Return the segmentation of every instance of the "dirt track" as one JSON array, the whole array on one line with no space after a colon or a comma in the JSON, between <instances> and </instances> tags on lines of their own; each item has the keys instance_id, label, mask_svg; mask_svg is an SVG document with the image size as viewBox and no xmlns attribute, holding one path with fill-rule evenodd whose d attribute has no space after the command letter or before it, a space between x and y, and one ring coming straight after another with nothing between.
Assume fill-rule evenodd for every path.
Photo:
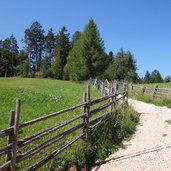
<instances>
[{"instance_id":1,"label":"dirt track","mask_svg":"<svg viewBox=\"0 0 171 171\"><path fill-rule=\"evenodd\" d=\"M134 108L140 115L140 122L138 126L137 125L137 130L135 134L131 140L127 142L124 142L126 149L121 149L116 153L108 157L104 162L104 163L91 170L94 171L171 171L171 126L165 120L171 120L171 109L164 107L159 107L151 104L147 104L136 100L129 99L129 104L134 107Z\"/></svg>"}]
</instances>

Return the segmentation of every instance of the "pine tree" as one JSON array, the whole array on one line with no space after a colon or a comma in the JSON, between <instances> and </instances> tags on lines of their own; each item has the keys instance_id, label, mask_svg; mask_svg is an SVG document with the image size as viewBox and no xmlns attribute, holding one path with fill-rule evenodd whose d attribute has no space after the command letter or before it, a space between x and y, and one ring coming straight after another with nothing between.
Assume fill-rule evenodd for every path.
<instances>
[{"instance_id":1,"label":"pine tree","mask_svg":"<svg viewBox=\"0 0 171 171\"><path fill-rule=\"evenodd\" d=\"M77 81L86 80L90 78L91 77L96 77L102 75L104 71L106 68L106 63L103 61L106 61L107 56L104 51L104 43L100 37L100 35L97 26L92 18L91 18L85 28L79 39L75 42L73 48L70 53L68 58L68 62L65 69L68 72L70 79Z\"/></svg>"},{"instance_id":2,"label":"pine tree","mask_svg":"<svg viewBox=\"0 0 171 171\"><path fill-rule=\"evenodd\" d=\"M31 27L25 30L24 42L26 43L26 47L29 54L29 60L30 68L34 71L39 71L40 69L41 62L42 58L42 54L44 49L44 31L40 23L36 21L31 26Z\"/></svg>"},{"instance_id":3,"label":"pine tree","mask_svg":"<svg viewBox=\"0 0 171 171\"><path fill-rule=\"evenodd\" d=\"M167 82L171 82L171 75L170 77L169 75L165 77L164 82L169 83Z\"/></svg>"},{"instance_id":4,"label":"pine tree","mask_svg":"<svg viewBox=\"0 0 171 171\"><path fill-rule=\"evenodd\" d=\"M72 38L72 47L76 41L80 38L82 33L79 31L75 31L75 32Z\"/></svg>"},{"instance_id":5,"label":"pine tree","mask_svg":"<svg viewBox=\"0 0 171 171\"><path fill-rule=\"evenodd\" d=\"M58 35L57 34L55 49L55 60L53 68L54 74L56 79L65 79L64 68L67 62L67 58L70 50L71 48L71 44L69 38L69 33L67 33L67 31L66 27L62 27L62 28Z\"/></svg>"},{"instance_id":6,"label":"pine tree","mask_svg":"<svg viewBox=\"0 0 171 171\"><path fill-rule=\"evenodd\" d=\"M144 83L151 83L152 81L151 76L148 70L147 70L144 77Z\"/></svg>"},{"instance_id":7,"label":"pine tree","mask_svg":"<svg viewBox=\"0 0 171 171\"><path fill-rule=\"evenodd\" d=\"M11 54L11 68L13 75L14 73L14 67L18 66L17 65L18 60L17 62L18 47L19 48L17 44L17 41L13 34L12 34L9 39L10 39L10 49L9 50Z\"/></svg>"},{"instance_id":8,"label":"pine tree","mask_svg":"<svg viewBox=\"0 0 171 171\"><path fill-rule=\"evenodd\" d=\"M14 36L12 34L10 38L6 38L5 40L0 42L1 45L0 46L1 51L0 54L1 52L0 59L1 57L0 62L0 73L1 71L0 75L3 76L7 77L10 76L14 76L15 74L14 66L15 67L16 67L18 63L16 62L18 62L16 58L17 58L18 49L17 42Z\"/></svg>"},{"instance_id":9,"label":"pine tree","mask_svg":"<svg viewBox=\"0 0 171 171\"><path fill-rule=\"evenodd\" d=\"M28 52L24 50L22 50L18 53L17 58L18 60L17 73L19 76L28 77L29 75L29 63Z\"/></svg>"},{"instance_id":10,"label":"pine tree","mask_svg":"<svg viewBox=\"0 0 171 171\"><path fill-rule=\"evenodd\" d=\"M53 32L53 31L52 27L48 32L48 33L45 37L45 47L47 55L47 58L50 58L45 60L48 60L50 61L50 68L54 63L54 55L55 41L55 36Z\"/></svg>"},{"instance_id":11,"label":"pine tree","mask_svg":"<svg viewBox=\"0 0 171 171\"><path fill-rule=\"evenodd\" d=\"M125 52L122 48L116 55L113 59L113 60L109 66L105 73L105 77L110 80L124 80L131 81L135 82L137 79L136 66L136 62L133 57L133 55L128 51L129 52Z\"/></svg>"},{"instance_id":12,"label":"pine tree","mask_svg":"<svg viewBox=\"0 0 171 171\"><path fill-rule=\"evenodd\" d=\"M158 70L154 70L151 74L152 83L162 83L163 81L163 79L159 71Z\"/></svg>"}]
</instances>

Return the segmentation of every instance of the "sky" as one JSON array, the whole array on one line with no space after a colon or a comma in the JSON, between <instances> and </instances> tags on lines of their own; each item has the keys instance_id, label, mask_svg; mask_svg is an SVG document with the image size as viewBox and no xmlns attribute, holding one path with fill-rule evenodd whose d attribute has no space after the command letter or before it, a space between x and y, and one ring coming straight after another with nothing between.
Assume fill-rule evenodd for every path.
<instances>
[{"instance_id":1,"label":"sky","mask_svg":"<svg viewBox=\"0 0 171 171\"><path fill-rule=\"evenodd\" d=\"M97 25L101 36L105 44L105 49L107 53L112 50L115 55L122 47L126 51L130 51L137 62L138 74L142 78L147 70L151 72L155 69L159 70L162 76L164 77L171 74L171 4L171 0L0 0L0 39L4 39L8 37L12 34L16 37L20 49L25 45L20 42L24 36L25 29L29 28L34 21L39 21L46 33L52 27L56 34L65 25L71 35L77 30L82 31L89 20L92 17Z\"/></svg>"}]
</instances>

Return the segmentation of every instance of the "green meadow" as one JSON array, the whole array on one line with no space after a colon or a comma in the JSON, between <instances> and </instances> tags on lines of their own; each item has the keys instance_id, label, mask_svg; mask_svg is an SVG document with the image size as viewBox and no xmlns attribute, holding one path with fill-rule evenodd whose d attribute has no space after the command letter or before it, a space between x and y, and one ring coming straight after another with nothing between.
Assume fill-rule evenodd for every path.
<instances>
[{"instance_id":1,"label":"green meadow","mask_svg":"<svg viewBox=\"0 0 171 171\"><path fill-rule=\"evenodd\" d=\"M60 81L48 79L39 79L19 78L0 78L0 130L7 128L8 126L10 111L15 109L16 98L21 100L21 115L20 121L23 122L45 115L49 114L74 105L78 104L82 102L82 96L86 89L86 84L81 84L73 82L65 81ZM100 97L100 93L97 90L91 89L92 96L93 98Z\"/></svg>"},{"instance_id":2,"label":"green meadow","mask_svg":"<svg viewBox=\"0 0 171 171\"><path fill-rule=\"evenodd\" d=\"M10 111L15 109L16 99L21 99L21 104L20 123L22 123L45 115L76 105L81 103L83 94L86 90L86 84L81 84L73 82L65 81L60 81L49 79L41 79L19 78L0 78L0 130L6 129L9 125L9 121ZM45 129L58 124L75 116L81 114L82 109L80 108L73 111L65 113L61 115L32 125L22 129L22 133L18 138L23 139L35 133L45 130ZM39 160L49 153L53 151L56 147L71 139L75 136L79 134L78 130L75 134L65 139L61 142L57 143L46 149L42 152L30 158L23 164L19 165L19 167L22 170L34 163L37 159ZM21 149L23 153L27 151L48 139L52 138L53 136L62 132L77 124L82 122L82 120L79 120L64 128L42 138ZM92 88L91 89L91 99L100 97L101 96L100 92ZM0 146L2 147L6 145L6 140L0 138ZM0 157L0 163L2 163L4 159L3 157Z\"/></svg>"},{"instance_id":3,"label":"green meadow","mask_svg":"<svg viewBox=\"0 0 171 171\"><path fill-rule=\"evenodd\" d=\"M20 124L21 123L46 115L81 103L83 94L87 89L86 83L82 84L68 81L60 81L49 79L14 78L0 78L0 130L7 128L9 125L9 119L10 111L15 109L16 98L21 100ZM131 108L124 109L118 105L117 108L116 113L111 114L110 122L108 122L98 128L93 132L88 141L85 141L81 139L41 168L42 171L53 170L67 165L76 164L84 164L86 163L91 165L98 161L102 160L110 154L117 150L119 146L122 147L122 140L129 137L134 133L138 119L137 113ZM19 136L19 141L34 134L42 131L50 127L57 125L82 113L82 109L81 107L73 111L68 112L26 127L22 128L22 132ZM38 153L28 158L17 165L17 170L24 170L47 156L59 147L77 137L82 132L82 128L77 130L60 141L58 141L51 145L43 149ZM66 126L23 147L18 150L18 156L34 148L61 133L62 133L78 124L83 122L82 118ZM101 97L101 92L91 87L91 99L96 99ZM0 139L0 148L6 146L7 139ZM108 111L106 109L93 116L96 117ZM5 160L5 156L0 156L0 166ZM107 102L102 102L93 106L91 109L95 108Z\"/></svg>"}]
</instances>

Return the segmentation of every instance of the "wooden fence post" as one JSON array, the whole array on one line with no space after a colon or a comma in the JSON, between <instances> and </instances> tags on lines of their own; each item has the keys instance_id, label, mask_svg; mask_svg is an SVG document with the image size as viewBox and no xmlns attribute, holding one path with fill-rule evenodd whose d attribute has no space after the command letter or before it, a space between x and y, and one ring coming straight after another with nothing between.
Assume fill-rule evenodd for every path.
<instances>
[{"instance_id":1,"label":"wooden fence post","mask_svg":"<svg viewBox=\"0 0 171 171\"><path fill-rule=\"evenodd\" d=\"M111 87L111 93L112 97L111 98L111 102L114 102L114 96L113 98L114 92L114 87ZM112 103L111 108L111 112L113 112L114 104L115 103Z\"/></svg>"},{"instance_id":2,"label":"wooden fence post","mask_svg":"<svg viewBox=\"0 0 171 171\"><path fill-rule=\"evenodd\" d=\"M115 83L113 89L113 94L116 96L113 97L114 109L116 109L116 100L117 88L117 83Z\"/></svg>"},{"instance_id":3,"label":"wooden fence post","mask_svg":"<svg viewBox=\"0 0 171 171\"><path fill-rule=\"evenodd\" d=\"M110 87L108 87L108 96L112 95L112 87L110 90ZM112 112L112 103L109 107L109 111ZM112 97L110 97L109 100L109 102L112 102Z\"/></svg>"},{"instance_id":4,"label":"wooden fence post","mask_svg":"<svg viewBox=\"0 0 171 171\"><path fill-rule=\"evenodd\" d=\"M9 123L9 127L13 127L14 126L15 116L15 111L11 111L10 114ZM9 135L7 145L14 143L13 142L14 135L14 131L11 131ZM12 161L12 156L11 152L8 152L6 156L6 162L10 161L11 159Z\"/></svg>"},{"instance_id":5,"label":"wooden fence post","mask_svg":"<svg viewBox=\"0 0 171 171\"><path fill-rule=\"evenodd\" d=\"M123 83L122 87L122 91L125 92L126 92L126 83Z\"/></svg>"},{"instance_id":6,"label":"wooden fence post","mask_svg":"<svg viewBox=\"0 0 171 171\"><path fill-rule=\"evenodd\" d=\"M125 95L126 98L126 102L125 100L126 106L127 108L128 106L128 91L126 91L126 97Z\"/></svg>"},{"instance_id":7,"label":"wooden fence post","mask_svg":"<svg viewBox=\"0 0 171 171\"><path fill-rule=\"evenodd\" d=\"M153 99L154 99L157 93L157 91L158 85L155 86L157 87L155 87L152 95Z\"/></svg>"},{"instance_id":8,"label":"wooden fence post","mask_svg":"<svg viewBox=\"0 0 171 171\"><path fill-rule=\"evenodd\" d=\"M134 87L132 82L131 85L131 89L133 92Z\"/></svg>"},{"instance_id":9,"label":"wooden fence post","mask_svg":"<svg viewBox=\"0 0 171 171\"><path fill-rule=\"evenodd\" d=\"M101 87L101 94L104 95L104 86L105 88L104 83L102 80Z\"/></svg>"},{"instance_id":10,"label":"wooden fence post","mask_svg":"<svg viewBox=\"0 0 171 171\"><path fill-rule=\"evenodd\" d=\"M19 124L20 112L20 108L21 104L20 100L16 100L16 108L15 113L14 128L13 142L12 147L12 159L11 161L12 171L15 171L16 169L16 159L17 155L16 157L17 153L17 140L19 129Z\"/></svg>"},{"instance_id":11,"label":"wooden fence post","mask_svg":"<svg viewBox=\"0 0 171 171\"><path fill-rule=\"evenodd\" d=\"M146 87L143 87L142 90L142 94L144 94L146 89Z\"/></svg>"},{"instance_id":12,"label":"wooden fence post","mask_svg":"<svg viewBox=\"0 0 171 171\"><path fill-rule=\"evenodd\" d=\"M86 127L86 139L88 139L89 129L89 124L90 110L90 86L88 83L87 90L87 94L86 98L87 96L86 102L87 100L87 106L86 111L87 109L86 114L86 121L85 119Z\"/></svg>"},{"instance_id":13,"label":"wooden fence post","mask_svg":"<svg viewBox=\"0 0 171 171\"><path fill-rule=\"evenodd\" d=\"M86 131L86 116L83 116L83 121L84 127L83 125L83 130L82 130L84 134ZM87 98L87 93L85 91L83 94L83 103L85 103ZM86 113L86 108L85 104L82 108L82 112L83 114Z\"/></svg>"},{"instance_id":14,"label":"wooden fence post","mask_svg":"<svg viewBox=\"0 0 171 171\"><path fill-rule=\"evenodd\" d=\"M117 94L118 87L117 83L114 83L114 94Z\"/></svg>"},{"instance_id":15,"label":"wooden fence post","mask_svg":"<svg viewBox=\"0 0 171 171\"><path fill-rule=\"evenodd\" d=\"M93 83L93 87L96 88L97 88L97 79L95 79Z\"/></svg>"}]
</instances>

